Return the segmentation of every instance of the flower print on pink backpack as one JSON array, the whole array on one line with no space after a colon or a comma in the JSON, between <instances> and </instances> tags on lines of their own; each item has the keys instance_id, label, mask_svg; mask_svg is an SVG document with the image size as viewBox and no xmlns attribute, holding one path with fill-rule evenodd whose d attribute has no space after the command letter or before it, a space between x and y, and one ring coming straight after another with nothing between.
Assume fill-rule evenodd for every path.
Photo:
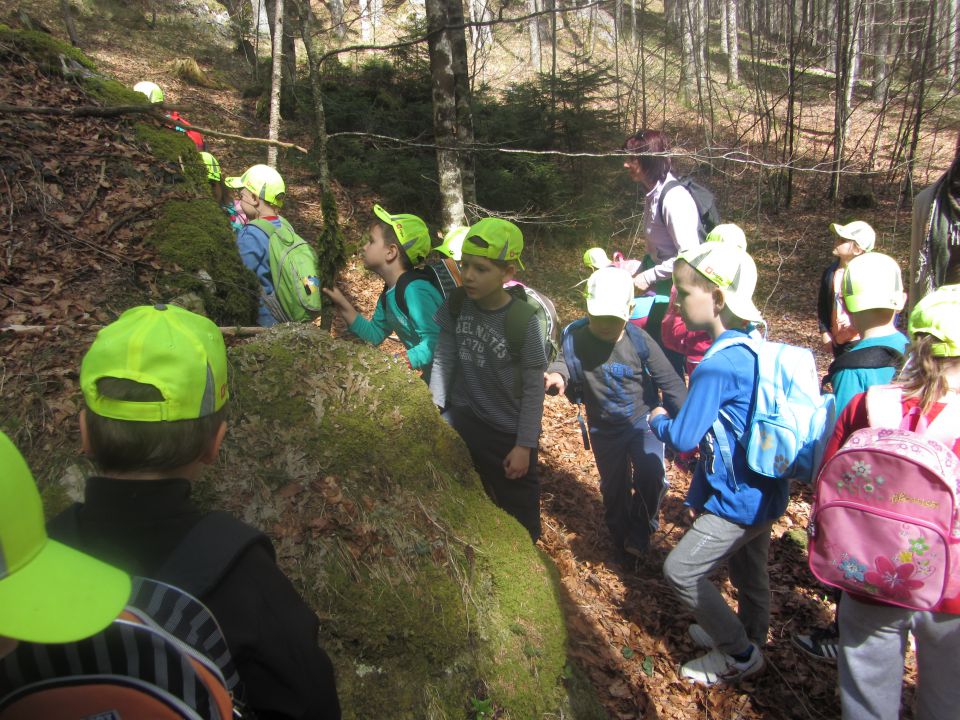
<instances>
[{"instance_id":1,"label":"flower print on pink backpack","mask_svg":"<svg viewBox=\"0 0 960 720\"><path fill-rule=\"evenodd\" d=\"M951 451L960 421L960 402L950 402L929 425L916 407L903 416L901 387L892 385L870 387L866 401L870 426L856 431L822 467L817 480L814 508L809 525L809 567L822 583L883 603L912 609L960 614L960 529L957 505L957 482L960 477L960 459Z\"/></svg>"}]
</instances>

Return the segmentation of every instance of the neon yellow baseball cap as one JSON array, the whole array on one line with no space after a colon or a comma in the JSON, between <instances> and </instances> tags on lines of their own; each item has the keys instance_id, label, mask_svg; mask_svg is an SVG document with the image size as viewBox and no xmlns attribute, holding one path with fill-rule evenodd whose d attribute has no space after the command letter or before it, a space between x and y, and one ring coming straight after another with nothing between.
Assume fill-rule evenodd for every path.
<instances>
[{"instance_id":1,"label":"neon yellow baseball cap","mask_svg":"<svg viewBox=\"0 0 960 720\"><path fill-rule=\"evenodd\" d=\"M144 94L151 103L161 103L164 99L164 94L161 88L156 84L150 81L141 81L134 86L134 91Z\"/></svg>"},{"instance_id":2,"label":"neon yellow baseball cap","mask_svg":"<svg viewBox=\"0 0 960 720\"><path fill-rule=\"evenodd\" d=\"M479 256L506 262L516 262L520 268L525 269L520 257L523 247L523 236L519 228L512 222L499 218L490 217L482 219L470 227L463 244L462 254ZM477 242L474 238L478 238L482 242Z\"/></svg>"},{"instance_id":3,"label":"neon yellow baseball cap","mask_svg":"<svg viewBox=\"0 0 960 720\"><path fill-rule=\"evenodd\" d=\"M9 437L0 431L0 539L0 635L27 642L50 643L72 642L95 634L111 623L128 603L132 582L127 574L88 555L48 538L45 528L41 498L27 464Z\"/></svg>"},{"instance_id":4,"label":"neon yellow baseball cap","mask_svg":"<svg viewBox=\"0 0 960 720\"><path fill-rule=\"evenodd\" d=\"M871 309L882 309L901 310L905 303L905 297L900 266L894 259L887 255L875 252L869 252L852 258L844 272L842 284L842 293L845 305L850 312L858 312Z\"/></svg>"},{"instance_id":5,"label":"neon yellow baseball cap","mask_svg":"<svg viewBox=\"0 0 960 720\"><path fill-rule=\"evenodd\" d=\"M583 257L583 261L586 266L594 271L611 265L611 262L603 249L598 247L594 247L585 251Z\"/></svg>"},{"instance_id":6,"label":"neon yellow baseball cap","mask_svg":"<svg viewBox=\"0 0 960 720\"><path fill-rule=\"evenodd\" d=\"M219 163L215 157L209 152L201 151L199 155L206 167L207 171L207 180L215 182L219 182L222 177L221 168Z\"/></svg>"},{"instance_id":7,"label":"neon yellow baseball cap","mask_svg":"<svg viewBox=\"0 0 960 720\"><path fill-rule=\"evenodd\" d=\"M441 244L435 249L439 252L457 261L461 260L463 242L466 236L469 231L469 227L459 226L448 231L445 235Z\"/></svg>"},{"instance_id":8,"label":"neon yellow baseball cap","mask_svg":"<svg viewBox=\"0 0 960 720\"><path fill-rule=\"evenodd\" d=\"M80 384L88 409L102 417L135 422L175 421L205 417L222 408L228 398L226 350L222 334L217 326L207 318L173 305L136 306L126 311L113 323L100 330L81 363ZM140 402L103 397L98 388L98 381L104 378L121 378L153 386L161 393L163 400Z\"/></svg>"},{"instance_id":9,"label":"neon yellow baseball cap","mask_svg":"<svg viewBox=\"0 0 960 720\"><path fill-rule=\"evenodd\" d=\"M839 237L847 240L851 240L856 243L858 247L866 253L872 251L875 245L876 239L876 234L873 228L867 223L863 221L853 221L845 225L841 225L837 223L830 223L830 230Z\"/></svg>"},{"instance_id":10,"label":"neon yellow baseball cap","mask_svg":"<svg viewBox=\"0 0 960 720\"><path fill-rule=\"evenodd\" d=\"M632 276L626 270L612 266L607 266L596 270L587 281L586 296L587 311L591 315L616 317L625 321L630 319L632 307L634 302L634 285Z\"/></svg>"},{"instance_id":11,"label":"neon yellow baseball cap","mask_svg":"<svg viewBox=\"0 0 960 720\"><path fill-rule=\"evenodd\" d=\"M752 300L757 281L757 269L751 256L743 249L729 243L721 242L705 242L698 246L679 254L678 259L683 260L705 277L720 288L731 312L740 319L750 322L762 322L762 316Z\"/></svg>"},{"instance_id":12,"label":"neon yellow baseball cap","mask_svg":"<svg viewBox=\"0 0 960 720\"><path fill-rule=\"evenodd\" d=\"M240 177L228 177L223 181L227 187L236 189L245 188L255 196L276 207L282 207L285 190L285 184L281 176L275 169L263 164L258 164L248 168Z\"/></svg>"},{"instance_id":13,"label":"neon yellow baseball cap","mask_svg":"<svg viewBox=\"0 0 960 720\"><path fill-rule=\"evenodd\" d=\"M733 223L723 223L715 226L705 237L704 242L722 242L731 244L743 250L747 249L747 241L744 231L737 225Z\"/></svg>"},{"instance_id":14,"label":"neon yellow baseball cap","mask_svg":"<svg viewBox=\"0 0 960 720\"><path fill-rule=\"evenodd\" d=\"M396 234L401 247L411 263L417 264L427 256L431 249L431 242L428 228L422 219L412 214L402 214L392 215L378 204L374 204L373 209L375 215L393 228Z\"/></svg>"},{"instance_id":15,"label":"neon yellow baseball cap","mask_svg":"<svg viewBox=\"0 0 960 720\"><path fill-rule=\"evenodd\" d=\"M909 319L908 330L911 337L918 334L930 334L939 341L932 346L932 354L936 357L960 357L960 285L945 285L929 293L917 303Z\"/></svg>"}]
</instances>

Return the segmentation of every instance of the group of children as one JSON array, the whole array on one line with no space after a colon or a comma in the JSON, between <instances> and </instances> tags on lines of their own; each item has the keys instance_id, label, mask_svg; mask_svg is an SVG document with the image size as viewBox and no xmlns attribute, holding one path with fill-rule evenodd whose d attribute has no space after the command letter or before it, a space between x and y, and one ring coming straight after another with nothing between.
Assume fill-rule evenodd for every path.
<instances>
[{"instance_id":1,"label":"group of children","mask_svg":"<svg viewBox=\"0 0 960 720\"><path fill-rule=\"evenodd\" d=\"M745 341L756 339L764 318L752 300L758 273L740 228L726 226L703 243L681 251L672 266L673 294L660 331L670 321L676 348L688 355L689 387L675 371L658 341L630 322L638 283L629 271L612 265L597 268L586 283L586 317L566 328L562 353L549 364L541 327L527 303L504 288L522 268L523 233L512 222L489 216L447 238L443 252L458 244L461 286L447 295L414 270L432 251L429 231L422 219L376 207L362 256L365 266L385 281L372 318L363 318L337 287L323 289L354 334L376 345L396 331L410 366L422 374L442 415L463 438L487 493L536 539L540 536L538 448L545 391L562 390L586 406L589 442L596 458L606 525L619 553L647 557L667 486L663 450L700 453L686 498L691 525L663 563L664 575L682 605L695 617L688 636L705 653L679 666L681 678L706 685L737 682L762 670L771 614L767 559L772 526L788 506L788 482L759 475L748 466L742 440L757 389L757 361ZM18 656L17 643L64 643L95 632L116 617L129 595L130 574L165 578L171 557L182 557L207 521L190 499L191 482L217 455L226 432L227 364L222 335L209 320L174 306L134 307L101 331L83 359L79 376L85 404L80 419L82 445L100 471L86 483L85 501L62 514L45 531L35 484L11 442L0 436L0 454L9 470L0 479L0 658ZM908 351L901 412L913 425L937 416L960 389L960 293L956 285L939 289L918 302L909 320L910 340L895 328L906 297L896 261L873 250L875 236L867 223L835 224L837 265L824 274L820 319L823 339L836 353L827 380L838 401L839 417L825 455L832 456L855 430L870 424L862 391L892 381ZM275 565L269 541L233 519L226 536L242 537L227 566L199 594L220 623L245 689L244 702L260 717L340 717L331 663L315 641L318 621ZM844 592L838 608L840 695L845 718L897 718L907 633L916 636L919 667L918 718L953 718L960 696L948 664L960 646L960 616L913 611ZM239 189L240 210L248 217L279 225L285 186L274 169L256 165L224 185ZM255 225L238 228L240 252L269 295L269 266ZM739 607L732 609L709 576L721 566L727 566ZM731 463L720 462L718 444L733 447ZM262 304L260 323L272 325L268 303ZM813 635L797 638L809 653Z\"/></svg>"}]
</instances>

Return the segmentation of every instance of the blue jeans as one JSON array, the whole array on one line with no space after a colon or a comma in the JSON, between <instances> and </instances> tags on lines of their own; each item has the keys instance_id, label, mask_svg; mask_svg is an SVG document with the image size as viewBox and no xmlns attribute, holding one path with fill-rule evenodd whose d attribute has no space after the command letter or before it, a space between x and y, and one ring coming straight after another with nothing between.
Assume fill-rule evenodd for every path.
<instances>
[{"instance_id":1,"label":"blue jeans","mask_svg":"<svg viewBox=\"0 0 960 720\"><path fill-rule=\"evenodd\" d=\"M621 548L626 544L641 550L648 548L651 534L659 527L659 507L668 487L663 466L664 447L644 423L643 427L590 425L590 440L600 478L600 488L604 506L605 522L616 545Z\"/></svg>"}]
</instances>

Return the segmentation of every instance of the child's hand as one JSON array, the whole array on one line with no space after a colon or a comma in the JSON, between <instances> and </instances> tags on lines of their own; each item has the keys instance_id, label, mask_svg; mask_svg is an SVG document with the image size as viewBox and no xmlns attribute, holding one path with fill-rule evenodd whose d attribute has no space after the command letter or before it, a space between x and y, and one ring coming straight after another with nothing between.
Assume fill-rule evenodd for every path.
<instances>
[{"instance_id":1,"label":"child's hand","mask_svg":"<svg viewBox=\"0 0 960 720\"><path fill-rule=\"evenodd\" d=\"M348 325L351 325L357 314L355 309L350 302L336 286L332 288L321 288L322 292L331 300L338 311L341 314Z\"/></svg>"},{"instance_id":2,"label":"child's hand","mask_svg":"<svg viewBox=\"0 0 960 720\"><path fill-rule=\"evenodd\" d=\"M518 479L523 477L528 473L531 453L531 448L515 446L506 457L503 462L506 479Z\"/></svg>"},{"instance_id":3,"label":"child's hand","mask_svg":"<svg viewBox=\"0 0 960 720\"><path fill-rule=\"evenodd\" d=\"M638 295L641 295L645 293L650 289L651 285L647 280L645 280L642 274L639 274L634 277L634 284Z\"/></svg>"},{"instance_id":4,"label":"child's hand","mask_svg":"<svg viewBox=\"0 0 960 720\"><path fill-rule=\"evenodd\" d=\"M563 393L565 389L565 382L563 376L559 373L554 372L550 373L544 372L544 389L546 394L555 395Z\"/></svg>"},{"instance_id":5,"label":"child's hand","mask_svg":"<svg viewBox=\"0 0 960 720\"><path fill-rule=\"evenodd\" d=\"M667 415L668 417L668 412L662 407L656 407L649 413L648 418L648 422L652 422L654 418L655 418L661 415Z\"/></svg>"}]
</instances>

